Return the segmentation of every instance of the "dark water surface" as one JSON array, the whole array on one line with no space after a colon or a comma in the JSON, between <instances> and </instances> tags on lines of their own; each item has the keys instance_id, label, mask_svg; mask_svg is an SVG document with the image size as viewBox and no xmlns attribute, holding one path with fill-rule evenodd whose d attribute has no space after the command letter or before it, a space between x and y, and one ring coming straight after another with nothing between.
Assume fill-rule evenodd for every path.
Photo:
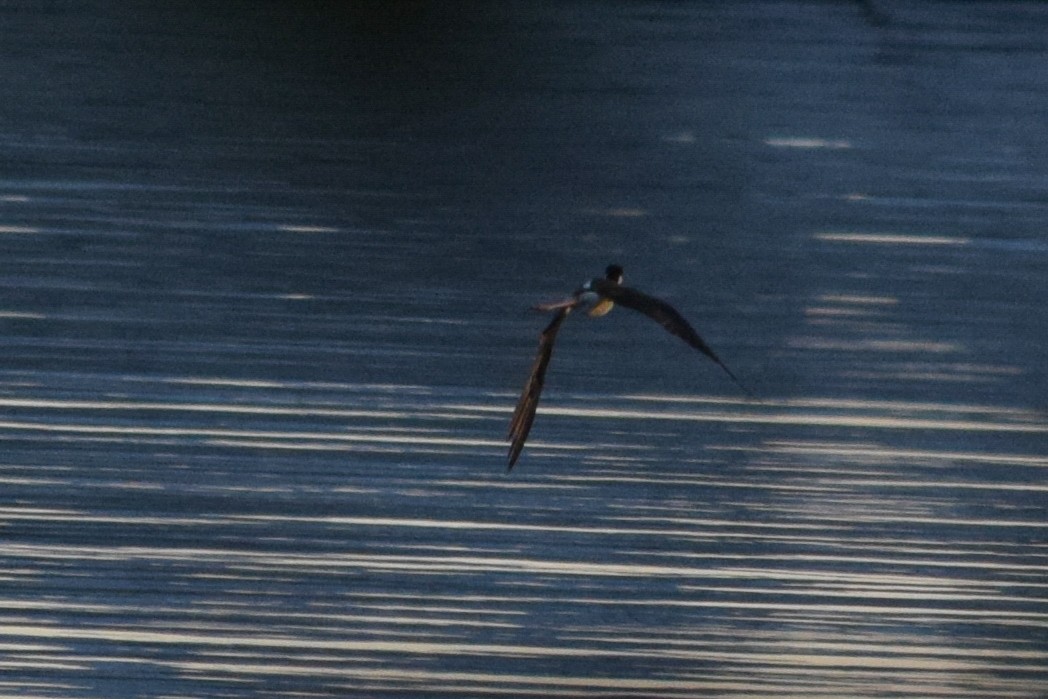
<instances>
[{"instance_id":1,"label":"dark water surface","mask_svg":"<svg viewBox=\"0 0 1048 699\"><path fill-rule=\"evenodd\" d=\"M484 10L431 4L243 3L142 8L105 3L9 3L0 10L0 697L1023 697L1048 697L1048 310L1048 70L1048 6L1040 3L758 3L533 3ZM599 322L572 318L564 330L531 441L515 471L506 475L504 431L543 322L526 307L569 290L613 260L625 264L628 281L674 302L761 399L749 401L711 365L646 320L622 309Z\"/></svg>"}]
</instances>

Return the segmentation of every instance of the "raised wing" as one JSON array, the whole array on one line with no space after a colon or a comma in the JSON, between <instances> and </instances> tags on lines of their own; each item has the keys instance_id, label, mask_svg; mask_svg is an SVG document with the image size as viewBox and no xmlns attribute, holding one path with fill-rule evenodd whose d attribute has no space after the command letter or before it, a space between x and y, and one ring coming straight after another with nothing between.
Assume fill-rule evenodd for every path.
<instances>
[{"instance_id":1,"label":"raised wing","mask_svg":"<svg viewBox=\"0 0 1048 699\"><path fill-rule=\"evenodd\" d=\"M666 302L631 288L622 286L606 280L596 280L592 286L594 291L617 304L642 313L656 321L672 334L678 336L691 346L704 354L722 368L726 373L747 395L751 395L743 384L705 342L683 316L674 308Z\"/></svg>"},{"instance_id":2,"label":"raised wing","mask_svg":"<svg viewBox=\"0 0 1048 699\"><path fill-rule=\"evenodd\" d=\"M530 376L519 399L510 423L508 438L511 442L508 455L508 470L512 469L522 450L534 420L546 373L551 357L556 336L562 323L574 306L565 306L560 309L540 335L539 347Z\"/></svg>"}]
</instances>

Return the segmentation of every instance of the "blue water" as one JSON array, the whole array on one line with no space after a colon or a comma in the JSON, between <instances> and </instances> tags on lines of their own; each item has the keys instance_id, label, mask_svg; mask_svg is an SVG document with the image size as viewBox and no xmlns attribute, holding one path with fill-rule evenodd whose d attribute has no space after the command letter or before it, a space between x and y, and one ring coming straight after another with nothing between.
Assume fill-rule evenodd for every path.
<instances>
[{"instance_id":1,"label":"blue water","mask_svg":"<svg viewBox=\"0 0 1048 699\"><path fill-rule=\"evenodd\" d=\"M0 11L0 623L0 697L1044 697L1048 691L1048 389L1044 358L1048 273L1045 221L1048 8L1037 3L703 3L564 3L461 10L423 4L129 8L102 2L61 6L13 5ZM517 468L506 474L504 432L545 320L526 309L567 292L614 260L626 266L626 281L674 303L758 397L747 398L713 365L645 319L621 308L602 320L571 317L561 334L534 430Z\"/></svg>"}]
</instances>

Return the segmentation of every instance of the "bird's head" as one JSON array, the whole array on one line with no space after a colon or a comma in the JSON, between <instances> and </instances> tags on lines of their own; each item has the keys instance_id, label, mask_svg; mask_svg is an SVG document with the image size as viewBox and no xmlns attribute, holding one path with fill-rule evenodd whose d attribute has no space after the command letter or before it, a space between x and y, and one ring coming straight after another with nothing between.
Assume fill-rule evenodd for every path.
<instances>
[{"instance_id":1,"label":"bird's head","mask_svg":"<svg viewBox=\"0 0 1048 699\"><path fill-rule=\"evenodd\" d=\"M622 284L624 271L621 265L615 264L609 264L605 271L606 278L616 284Z\"/></svg>"}]
</instances>

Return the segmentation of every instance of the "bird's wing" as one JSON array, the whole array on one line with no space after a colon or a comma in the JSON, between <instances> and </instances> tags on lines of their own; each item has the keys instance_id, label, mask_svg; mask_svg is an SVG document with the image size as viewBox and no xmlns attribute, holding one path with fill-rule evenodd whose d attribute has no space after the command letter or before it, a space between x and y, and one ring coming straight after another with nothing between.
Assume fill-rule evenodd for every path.
<instances>
[{"instance_id":1,"label":"bird's wing","mask_svg":"<svg viewBox=\"0 0 1048 699\"><path fill-rule=\"evenodd\" d=\"M532 306L532 310L540 311L544 312L557 311L567 308L575 308L580 304L579 300L573 296L562 300L538 304Z\"/></svg>"},{"instance_id":2,"label":"bird's wing","mask_svg":"<svg viewBox=\"0 0 1048 699\"><path fill-rule=\"evenodd\" d=\"M631 288L600 280L594 284L594 291L615 303L639 312L653 319L674 335L678 336L691 346L704 354L722 368L727 374L747 395L751 395L749 391L719 357L711 349L682 315L668 303Z\"/></svg>"},{"instance_id":3,"label":"bird's wing","mask_svg":"<svg viewBox=\"0 0 1048 699\"><path fill-rule=\"evenodd\" d=\"M508 470L512 469L522 450L533 423L557 333L573 306L561 307L540 336L539 347L530 376L519 399L510 423L508 438L511 442L508 455Z\"/></svg>"}]
</instances>

